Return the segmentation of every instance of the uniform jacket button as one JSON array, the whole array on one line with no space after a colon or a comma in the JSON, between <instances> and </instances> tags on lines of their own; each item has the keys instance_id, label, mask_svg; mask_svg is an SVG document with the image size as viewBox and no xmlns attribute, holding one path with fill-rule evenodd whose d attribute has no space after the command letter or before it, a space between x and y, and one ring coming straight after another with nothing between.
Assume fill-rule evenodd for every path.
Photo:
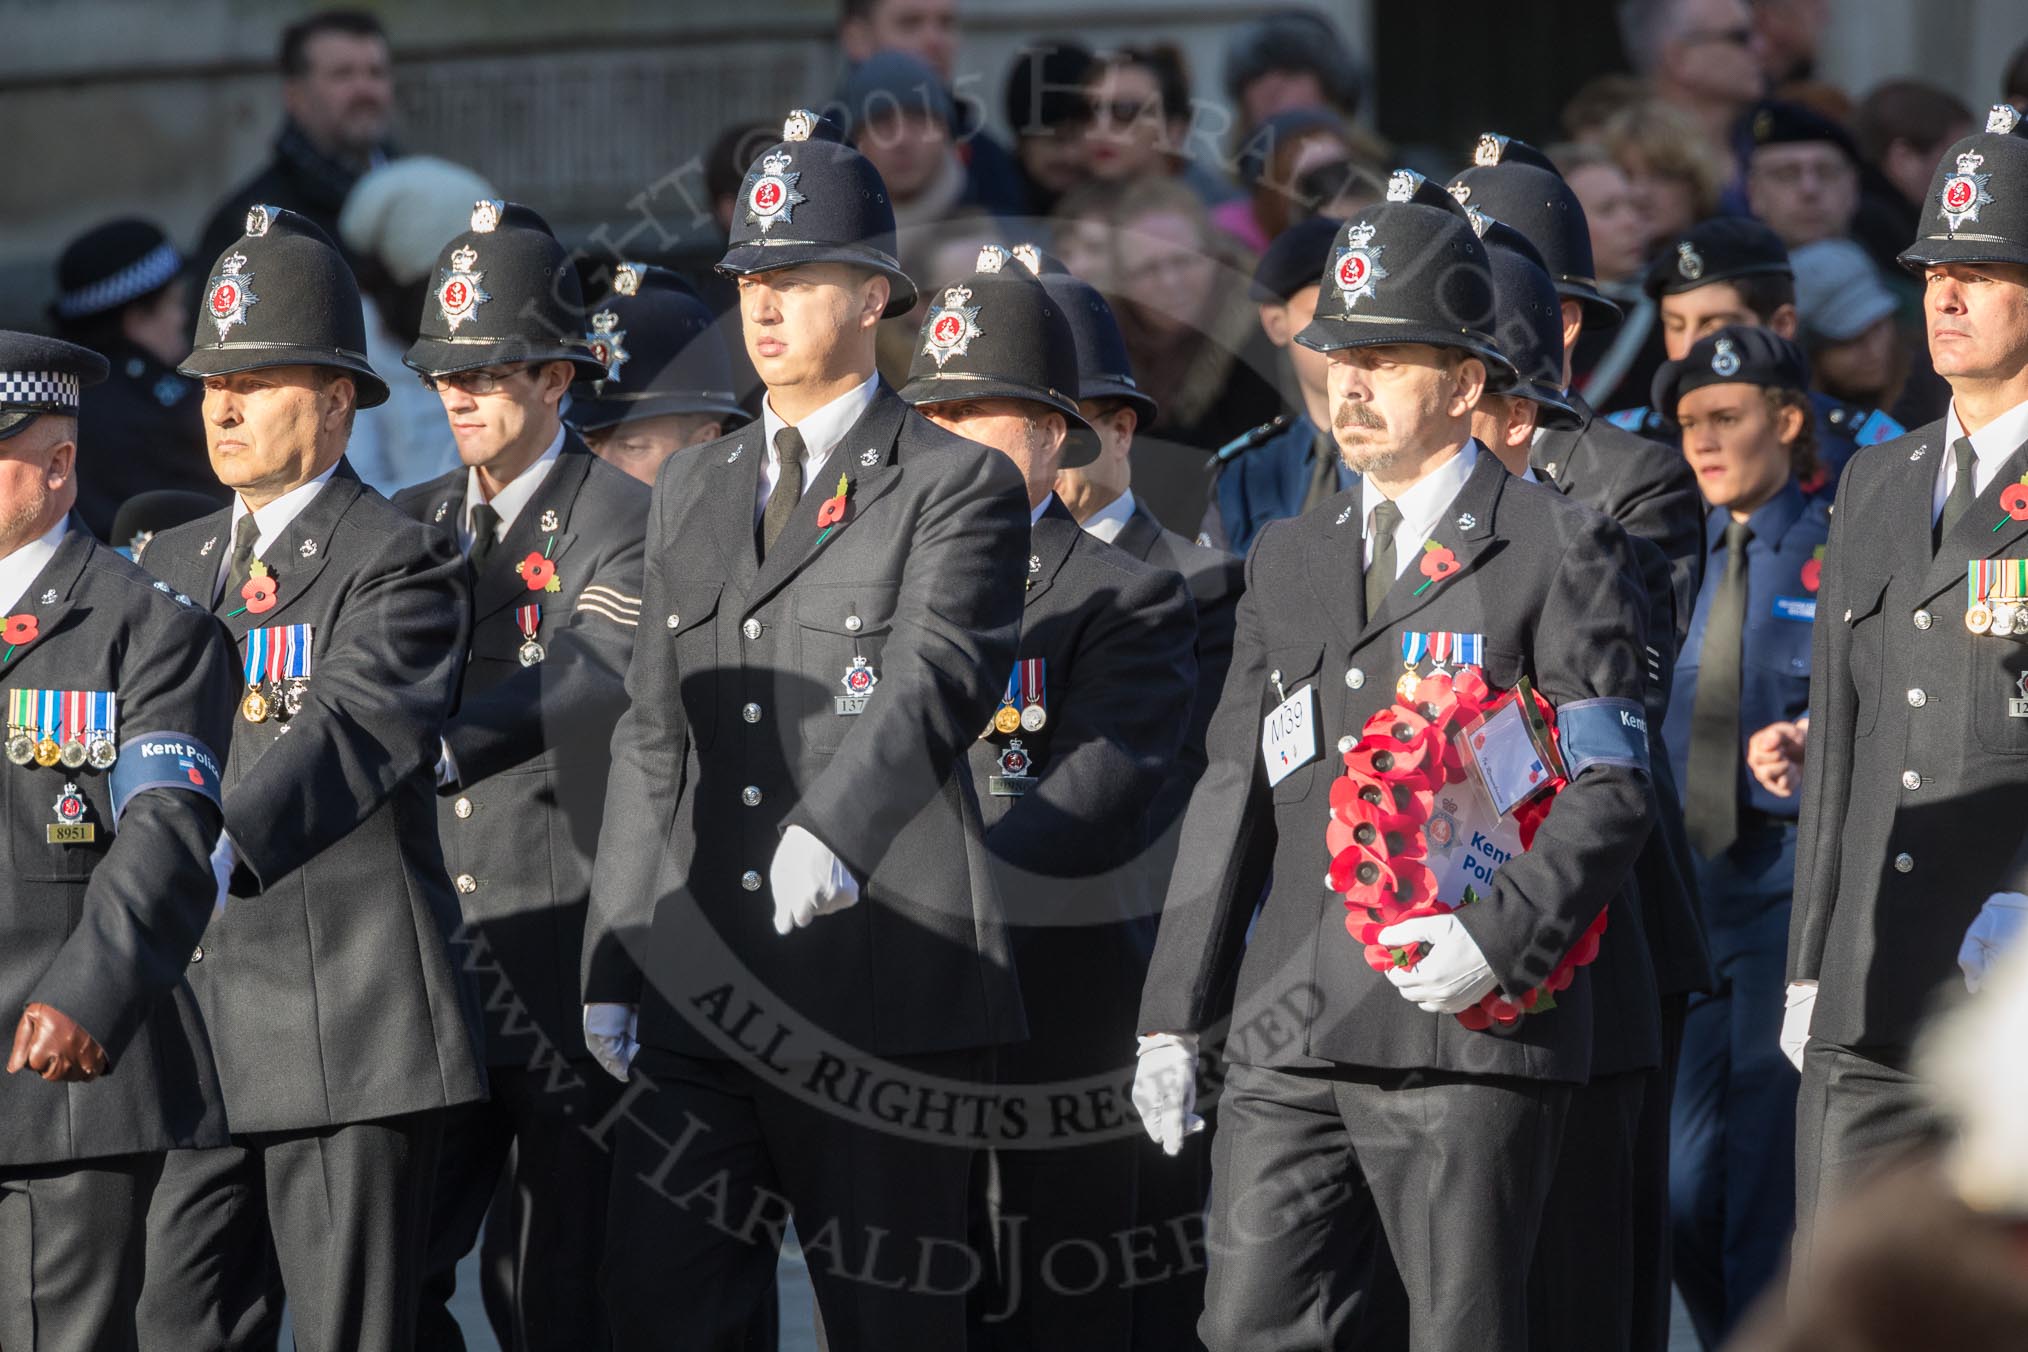
<instances>
[{"instance_id":1,"label":"uniform jacket button","mask_svg":"<svg viewBox=\"0 0 2028 1352\"><path fill-rule=\"evenodd\" d=\"M665 622L667 627L672 630L680 627L680 616L675 613L671 613L666 618Z\"/></svg>"},{"instance_id":2,"label":"uniform jacket button","mask_svg":"<svg viewBox=\"0 0 2028 1352\"><path fill-rule=\"evenodd\" d=\"M742 624L742 633L749 641L759 639L763 630L761 622L753 618L749 618Z\"/></svg>"},{"instance_id":3,"label":"uniform jacket button","mask_svg":"<svg viewBox=\"0 0 2028 1352\"><path fill-rule=\"evenodd\" d=\"M1907 693L1907 702L1912 707L1920 708L1926 705L1926 692L1919 688L1912 688Z\"/></svg>"},{"instance_id":4,"label":"uniform jacket button","mask_svg":"<svg viewBox=\"0 0 2028 1352\"><path fill-rule=\"evenodd\" d=\"M845 621L845 627L848 632L857 633L863 629L863 621L858 615L854 614L848 616Z\"/></svg>"},{"instance_id":5,"label":"uniform jacket button","mask_svg":"<svg viewBox=\"0 0 2028 1352\"><path fill-rule=\"evenodd\" d=\"M1902 785L1906 790L1914 791L1920 788L1921 780L1919 773L1912 770L1903 771L1901 778Z\"/></svg>"},{"instance_id":6,"label":"uniform jacket button","mask_svg":"<svg viewBox=\"0 0 2028 1352\"><path fill-rule=\"evenodd\" d=\"M743 889L751 892L759 890L763 881L762 876L758 871L748 870L742 875L741 882Z\"/></svg>"},{"instance_id":7,"label":"uniform jacket button","mask_svg":"<svg viewBox=\"0 0 2028 1352\"><path fill-rule=\"evenodd\" d=\"M1914 867L1914 860L1910 854L1904 852L1896 855L1893 861L1893 866L1897 871L1905 874L1911 872Z\"/></svg>"},{"instance_id":8,"label":"uniform jacket button","mask_svg":"<svg viewBox=\"0 0 2028 1352\"><path fill-rule=\"evenodd\" d=\"M476 891L477 884L475 878L469 874L459 874L455 880L455 887L460 894L470 894Z\"/></svg>"},{"instance_id":9,"label":"uniform jacket button","mask_svg":"<svg viewBox=\"0 0 2028 1352\"><path fill-rule=\"evenodd\" d=\"M748 786L743 789L741 797L744 804L749 807L758 806L762 800L762 791L756 786Z\"/></svg>"},{"instance_id":10,"label":"uniform jacket button","mask_svg":"<svg viewBox=\"0 0 2028 1352\"><path fill-rule=\"evenodd\" d=\"M200 945L194 948L190 961L193 963L199 963L203 961L204 957L204 950Z\"/></svg>"},{"instance_id":11,"label":"uniform jacket button","mask_svg":"<svg viewBox=\"0 0 2028 1352\"><path fill-rule=\"evenodd\" d=\"M1338 739L1337 748L1341 754L1350 753L1356 744L1356 739L1348 734Z\"/></svg>"},{"instance_id":12,"label":"uniform jacket button","mask_svg":"<svg viewBox=\"0 0 2028 1352\"><path fill-rule=\"evenodd\" d=\"M1345 682L1348 687L1354 690L1361 689L1365 683L1365 673L1360 669L1355 667L1347 670L1345 677Z\"/></svg>"},{"instance_id":13,"label":"uniform jacket button","mask_svg":"<svg viewBox=\"0 0 2028 1352\"><path fill-rule=\"evenodd\" d=\"M746 723L755 724L761 721L763 712L761 706L756 703L747 703L742 710L742 717Z\"/></svg>"},{"instance_id":14,"label":"uniform jacket button","mask_svg":"<svg viewBox=\"0 0 2028 1352\"><path fill-rule=\"evenodd\" d=\"M453 803L453 810L456 817L462 820L471 817L473 806L469 797L460 797Z\"/></svg>"},{"instance_id":15,"label":"uniform jacket button","mask_svg":"<svg viewBox=\"0 0 2028 1352\"><path fill-rule=\"evenodd\" d=\"M1913 624L1920 630L1929 630L1933 623L1933 616L1925 609L1920 609L1913 613Z\"/></svg>"}]
</instances>

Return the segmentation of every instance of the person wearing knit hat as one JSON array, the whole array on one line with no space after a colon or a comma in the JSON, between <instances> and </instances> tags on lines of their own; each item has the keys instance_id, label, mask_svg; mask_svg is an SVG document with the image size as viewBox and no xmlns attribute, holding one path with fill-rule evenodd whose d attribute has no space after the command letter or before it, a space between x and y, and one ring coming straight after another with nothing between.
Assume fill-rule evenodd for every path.
<instances>
[{"instance_id":1,"label":"person wearing knit hat","mask_svg":"<svg viewBox=\"0 0 2028 1352\"><path fill-rule=\"evenodd\" d=\"M629 1093L615 1133L601 1284L617 1348L663 1347L675 1331L701 1346L736 1346L772 1291L783 1233L765 1225L731 1231L677 1200L698 1188L779 1197L788 1209L923 1256L924 1283L867 1283L825 1263L810 1268L819 1317L833 1347L963 1348L977 1260L972 1192L980 1138L961 1129L917 1131L822 1092L791 1094L764 1042L727 1040L708 991L733 978L781 1017L789 1042L823 1056L844 1077L992 1086L995 1052L1029 1033L964 757L1001 700L1016 653L1030 552L1028 493L1010 459L920 417L877 373L880 317L908 310L915 290L889 249L893 214L874 168L800 109L746 174L721 269L737 278L744 344L766 389L758 420L665 461L651 503L640 610L645 618L615 733L580 966L585 1036L604 1073L653 1090ZM931 336L954 371L977 334L961 302ZM668 1156L662 1144L709 1120L713 1149ZM651 1171L663 1182L648 1189L627 1182Z\"/></svg>"},{"instance_id":2,"label":"person wearing knit hat","mask_svg":"<svg viewBox=\"0 0 2028 1352\"><path fill-rule=\"evenodd\" d=\"M577 1128L604 1115L619 1094L588 1046L575 983L557 976L574 970L592 870L590 843L602 812L603 756L620 709L639 620L648 489L593 454L560 415L571 381L608 373L589 341L575 269L538 214L521 205L486 198L469 205L469 227L441 244L419 338L408 358L435 392L461 464L396 495L393 503L464 555L473 580L469 657L441 735L436 816L446 870L457 877L464 936L517 995L515 1011L491 1010L480 1030L492 1094L486 1102L456 1108L445 1125L418 1322L418 1342L437 1347L456 1338L450 1306L458 1264L486 1228L544 1234L570 1261L533 1257L524 1243L502 1249L510 1298L491 1309L502 1346L527 1345L540 1329L562 1329L595 1346L605 1341L605 1310L594 1280L603 1240L603 1211L585 1200L605 1195L612 1155ZM549 1055L575 1064L571 1088L559 1088L538 1065ZM504 1176L513 1207L494 1207Z\"/></svg>"},{"instance_id":3,"label":"person wearing knit hat","mask_svg":"<svg viewBox=\"0 0 2028 1352\"><path fill-rule=\"evenodd\" d=\"M1486 1023L1488 1002L1527 1000L1624 886L1651 819L1643 706L1646 601L1624 532L1605 517L1513 476L1471 433L1471 414L1490 383L1513 389L1519 373L1497 344L1493 268L1463 205L1415 173L1397 170L1382 202L1346 221L1322 273L1323 300L1298 339L1330 353L1331 428L1359 483L1298 518L1269 524L1252 545L1231 668L1207 740L1210 761L1183 819L1182 843L1142 1000L1133 1102L1150 1137L1173 1156L1195 1130L1199 1039L1228 1026L1207 1235L1208 1289L1199 1335L1212 1352L1271 1346L1353 1346L1399 1338L1398 1302L1376 1291L1373 1274L1394 1267L1405 1295L1408 1344L1432 1352L1528 1347L1527 1276L1572 1084L1584 1081L1594 1051L1593 982L1504 1036ZM1361 729L1386 728L1452 678L1451 662L1478 671L1495 691L1529 682L1554 707L1566 773L1550 829L1474 877L1469 905L1423 906L1438 884L1413 869L1398 877L1357 842L1362 764L1383 777L1401 766L1384 745L1361 743ZM1654 1017L1612 1033L1655 1048ZM1443 854L1461 838L1440 828L1430 847ZM1319 880L1318 858L1335 854L1332 878ZM1327 841L1327 801L1343 810ZM1301 1209L1302 1225L1265 1223ZM1402 956L1369 963L1376 947Z\"/></svg>"},{"instance_id":4,"label":"person wearing knit hat","mask_svg":"<svg viewBox=\"0 0 2028 1352\"><path fill-rule=\"evenodd\" d=\"M1806 1264L1817 1218L1878 1159L1933 1137L1933 1110L1906 1059L1921 1022L1947 992L1963 992L1962 943L2028 894L2028 853L2014 805L2028 787L2028 705L2021 645L2028 632L2021 559L2028 554L2028 511L2018 511L2028 469L2028 138L2019 111L2002 104L1941 157L1904 265L1921 271L1930 359L1953 393L1944 417L1854 458L1840 487L1818 603L1830 630L1815 646L1782 1042L1803 1071L1798 1110L1798 1250Z\"/></svg>"},{"instance_id":5,"label":"person wearing knit hat","mask_svg":"<svg viewBox=\"0 0 2028 1352\"><path fill-rule=\"evenodd\" d=\"M1833 398L1868 407L1887 407L1896 401L1909 364L1895 319L1897 302L1864 249L1850 240L1822 240L1793 250L1790 259L1796 275L1798 322L1797 339L1809 356L1816 388Z\"/></svg>"},{"instance_id":6,"label":"person wearing knit hat","mask_svg":"<svg viewBox=\"0 0 2028 1352\"><path fill-rule=\"evenodd\" d=\"M588 306L587 344L606 362L607 376L575 386L567 419L597 455L645 483L652 484L663 462L679 450L714 440L748 418L734 394L731 363L709 309L676 273L637 262L621 262L611 269L611 294Z\"/></svg>"},{"instance_id":7,"label":"person wearing knit hat","mask_svg":"<svg viewBox=\"0 0 2028 1352\"><path fill-rule=\"evenodd\" d=\"M473 201L498 196L487 180L468 168L432 157L408 155L370 170L353 186L338 217L339 240L354 259L366 310L368 359L379 369L395 370L416 339L437 256L445 241L465 229ZM359 418L346 454L361 478L388 496L457 465L456 447L446 434L441 403L425 385L401 379L391 386L389 401Z\"/></svg>"},{"instance_id":8,"label":"person wearing knit hat","mask_svg":"<svg viewBox=\"0 0 2028 1352\"><path fill-rule=\"evenodd\" d=\"M216 869L227 890L187 968L213 1044L232 1140L225 1149L170 1152L149 1216L147 1275L138 1313L143 1347L217 1347L220 1310L261 1314L282 1294L304 1345L388 1350L410 1346L444 1110L485 1099L486 1083L451 942L459 910L434 815L436 742L467 654L469 619L466 565L456 552L360 482L343 458L355 408L384 401L387 387L365 359L363 317L354 276L321 228L290 210L261 205L246 212L245 232L211 267L186 372L202 380L212 465L235 496L231 507L154 535L142 557L161 584L214 614L245 652L244 685L219 692L232 733Z\"/></svg>"},{"instance_id":9,"label":"person wearing knit hat","mask_svg":"<svg viewBox=\"0 0 2028 1352\"><path fill-rule=\"evenodd\" d=\"M67 244L56 264L57 293L48 311L58 336L102 354L110 364L110 377L79 413L78 512L94 535L110 540L114 517L125 499L157 488L197 493L221 503L225 500L206 459L197 385L174 369L188 351L188 291L183 257L154 222L122 217L90 229Z\"/></svg>"},{"instance_id":10,"label":"person wearing knit hat","mask_svg":"<svg viewBox=\"0 0 2028 1352\"><path fill-rule=\"evenodd\" d=\"M1021 637L1000 707L967 756L995 884L1007 907L1015 974L1033 1020L1030 1039L999 1053L998 1080L1031 1092L1096 1075L1116 1081L1128 1073L1138 992L1157 905L1156 882L1145 868L1151 848L1149 809L1187 732L1195 686L1195 619L1190 594L1178 572L1141 561L1084 530L1054 491L1059 468L1082 469L1097 459L1101 441L1080 410L1085 378L1063 294L1041 283L1039 253L988 246L973 271L932 297L915 368L901 393L932 421L1004 454L1026 479L1032 520ZM1002 1310L1009 1347L1123 1349L1131 1342L1136 1285L1123 1274L1072 1290L1050 1277L1062 1247L1100 1245L1135 1226L1136 1141L1120 1136L994 1154L1002 1262L988 1281L985 1309Z\"/></svg>"}]
</instances>

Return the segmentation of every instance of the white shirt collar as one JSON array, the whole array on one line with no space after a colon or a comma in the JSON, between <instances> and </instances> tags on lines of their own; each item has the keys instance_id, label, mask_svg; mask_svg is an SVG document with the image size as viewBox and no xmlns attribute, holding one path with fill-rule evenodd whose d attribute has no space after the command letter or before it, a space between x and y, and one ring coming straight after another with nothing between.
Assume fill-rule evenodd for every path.
<instances>
[{"instance_id":1,"label":"white shirt collar","mask_svg":"<svg viewBox=\"0 0 2028 1352\"><path fill-rule=\"evenodd\" d=\"M2028 441L2028 401L2024 401L2003 413L1971 436L1977 464L1974 487L1975 492L1983 492L2007 458ZM1966 434L1957 414L1954 399L1946 413L1943 453L1938 473L1939 492L1948 493L1944 486L1955 471L1954 443ZM1940 508L1942 501L1940 496L1936 504Z\"/></svg>"},{"instance_id":2,"label":"white shirt collar","mask_svg":"<svg viewBox=\"0 0 2028 1352\"><path fill-rule=\"evenodd\" d=\"M1107 543L1115 543L1133 514L1135 502L1131 489L1127 489L1111 502L1100 508L1082 523L1082 528L1088 533Z\"/></svg>"},{"instance_id":3,"label":"white shirt collar","mask_svg":"<svg viewBox=\"0 0 2028 1352\"><path fill-rule=\"evenodd\" d=\"M825 462L845 435L871 405L878 390L879 376L877 370L862 383L819 408L794 425L802 436L804 444L804 492L808 490ZM771 395L763 401L765 474L770 492L779 475L779 456L774 443L778 432L789 425L773 410Z\"/></svg>"},{"instance_id":4,"label":"white shirt collar","mask_svg":"<svg viewBox=\"0 0 2028 1352\"><path fill-rule=\"evenodd\" d=\"M1041 503L1031 509L1031 527L1040 521L1041 516L1047 512L1051 504L1055 499L1053 492L1045 496Z\"/></svg>"},{"instance_id":5,"label":"white shirt collar","mask_svg":"<svg viewBox=\"0 0 2028 1352\"><path fill-rule=\"evenodd\" d=\"M0 560L0 598L6 598L0 609L11 614L23 599L37 576L48 566L67 531L68 519L67 513L44 535L22 545Z\"/></svg>"},{"instance_id":6,"label":"white shirt collar","mask_svg":"<svg viewBox=\"0 0 2028 1352\"><path fill-rule=\"evenodd\" d=\"M1412 563L1478 464L1480 449L1476 439L1469 439L1459 451L1393 500L1403 516L1394 537L1397 576ZM1370 476L1362 476L1362 509L1370 561L1371 526L1374 508L1385 498Z\"/></svg>"},{"instance_id":7,"label":"white shirt collar","mask_svg":"<svg viewBox=\"0 0 2028 1352\"><path fill-rule=\"evenodd\" d=\"M491 506L500 518L495 535L496 543L504 538L522 510L538 491L559 457L565 438L564 428L559 424L556 434L541 456L502 488L490 501L484 497L478 467L469 467L461 536L468 546L474 534L472 512L481 503Z\"/></svg>"},{"instance_id":8,"label":"white shirt collar","mask_svg":"<svg viewBox=\"0 0 2028 1352\"><path fill-rule=\"evenodd\" d=\"M258 527L254 552L257 557L263 554L311 501L334 474L337 464L335 460L325 471L252 512ZM235 494L227 536L229 540L240 521L249 511L244 499ZM228 564L231 552L228 548L225 555Z\"/></svg>"}]
</instances>

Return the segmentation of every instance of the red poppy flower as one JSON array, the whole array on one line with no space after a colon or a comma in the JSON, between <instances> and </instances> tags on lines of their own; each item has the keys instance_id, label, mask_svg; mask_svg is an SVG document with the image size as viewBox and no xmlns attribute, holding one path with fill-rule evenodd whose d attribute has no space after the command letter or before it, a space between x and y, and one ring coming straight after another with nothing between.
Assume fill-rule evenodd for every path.
<instances>
[{"instance_id":1,"label":"red poppy flower","mask_svg":"<svg viewBox=\"0 0 2028 1352\"><path fill-rule=\"evenodd\" d=\"M1463 1026L1472 1031L1485 1031L1491 1027L1491 1017L1482 1005L1472 1005L1455 1016Z\"/></svg>"},{"instance_id":2,"label":"red poppy flower","mask_svg":"<svg viewBox=\"0 0 2028 1352\"><path fill-rule=\"evenodd\" d=\"M1347 768L1353 773L1390 783L1422 778L1421 769L1425 748L1420 744L1406 746L1386 737L1368 737L1361 740L1346 757Z\"/></svg>"},{"instance_id":3,"label":"red poppy flower","mask_svg":"<svg viewBox=\"0 0 2028 1352\"><path fill-rule=\"evenodd\" d=\"M2028 483L2017 482L2007 486L2000 495L2000 504L2014 521L2028 521Z\"/></svg>"},{"instance_id":4,"label":"red poppy flower","mask_svg":"<svg viewBox=\"0 0 2028 1352\"><path fill-rule=\"evenodd\" d=\"M34 641L38 635L38 618L30 611L11 616L5 620L4 629L0 629L0 640L4 640L7 644L17 646Z\"/></svg>"},{"instance_id":5,"label":"red poppy flower","mask_svg":"<svg viewBox=\"0 0 2028 1352\"><path fill-rule=\"evenodd\" d=\"M847 502L847 498L841 494L826 500L821 504L816 523L818 527L827 527L839 524L844 520Z\"/></svg>"},{"instance_id":6,"label":"red poppy flower","mask_svg":"<svg viewBox=\"0 0 2028 1352\"><path fill-rule=\"evenodd\" d=\"M1341 810L1334 805L1332 818L1327 828L1327 844L1334 856L1349 846L1358 845L1396 859L1420 859L1426 854L1426 847L1418 824L1412 817L1387 811L1380 806L1355 797Z\"/></svg>"},{"instance_id":7,"label":"red poppy flower","mask_svg":"<svg viewBox=\"0 0 2028 1352\"><path fill-rule=\"evenodd\" d=\"M278 584L272 575L249 577L239 592L245 603L245 609L251 614L261 614L275 607L278 595Z\"/></svg>"},{"instance_id":8,"label":"red poppy flower","mask_svg":"<svg viewBox=\"0 0 2028 1352\"><path fill-rule=\"evenodd\" d=\"M1459 671L1452 679L1452 690L1460 701L1474 705L1482 705L1491 698L1493 692L1477 666L1467 666Z\"/></svg>"},{"instance_id":9,"label":"red poppy flower","mask_svg":"<svg viewBox=\"0 0 2028 1352\"><path fill-rule=\"evenodd\" d=\"M1524 1011L1519 1004L1496 996L1482 1006L1494 1021L1504 1027L1511 1027L1519 1021Z\"/></svg>"},{"instance_id":10,"label":"red poppy flower","mask_svg":"<svg viewBox=\"0 0 2028 1352\"><path fill-rule=\"evenodd\" d=\"M1814 593L1818 591L1821 584L1822 567L1821 558L1813 558L1802 564L1800 576L1802 585L1807 591Z\"/></svg>"},{"instance_id":11,"label":"red poppy flower","mask_svg":"<svg viewBox=\"0 0 2028 1352\"><path fill-rule=\"evenodd\" d=\"M1327 877L1328 886L1334 891L1345 895L1348 904L1357 907L1383 906L1392 902L1397 886L1397 879L1383 853L1355 846L1334 855Z\"/></svg>"},{"instance_id":12,"label":"red poppy flower","mask_svg":"<svg viewBox=\"0 0 2028 1352\"><path fill-rule=\"evenodd\" d=\"M555 564L538 552L530 552L518 567L528 591L543 591L555 573Z\"/></svg>"},{"instance_id":13,"label":"red poppy flower","mask_svg":"<svg viewBox=\"0 0 2028 1352\"><path fill-rule=\"evenodd\" d=\"M1419 564L1421 574L1434 581L1442 579L1459 570L1461 566L1452 550L1438 546L1431 548L1427 546Z\"/></svg>"}]
</instances>

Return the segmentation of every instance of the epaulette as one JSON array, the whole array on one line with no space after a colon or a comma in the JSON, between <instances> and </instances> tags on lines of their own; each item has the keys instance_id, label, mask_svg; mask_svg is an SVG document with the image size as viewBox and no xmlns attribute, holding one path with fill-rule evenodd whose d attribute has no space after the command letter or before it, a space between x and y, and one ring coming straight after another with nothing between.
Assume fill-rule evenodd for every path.
<instances>
[{"instance_id":1,"label":"epaulette","mask_svg":"<svg viewBox=\"0 0 2028 1352\"><path fill-rule=\"evenodd\" d=\"M1263 444L1288 427L1290 420L1289 415L1283 414L1242 434L1218 449L1213 456L1213 464L1224 464Z\"/></svg>"}]
</instances>

